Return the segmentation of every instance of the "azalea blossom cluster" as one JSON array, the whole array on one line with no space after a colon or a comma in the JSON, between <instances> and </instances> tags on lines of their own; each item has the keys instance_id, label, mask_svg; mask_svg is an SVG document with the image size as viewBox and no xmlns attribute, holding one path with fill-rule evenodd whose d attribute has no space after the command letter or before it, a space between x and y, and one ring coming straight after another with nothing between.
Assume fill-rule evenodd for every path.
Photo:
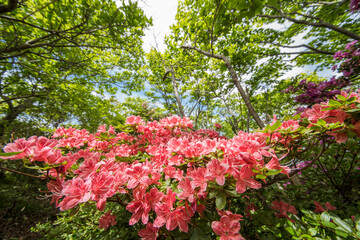
<instances>
[{"instance_id":1,"label":"azalea blossom cluster","mask_svg":"<svg viewBox=\"0 0 360 240\"><path fill-rule=\"evenodd\" d=\"M329 126L333 126L326 133L331 136L335 137L335 141L339 143L344 143L352 133L359 137L360 135L360 120L352 115L351 113L357 113L358 106L356 105L360 103L360 96L359 92L355 92L349 93L342 91L338 98L343 105L337 101L331 100L321 104L316 104L311 108L305 110L301 115L302 118L306 118L310 123L310 128L314 124L319 123L319 120L324 122L324 127ZM346 104L348 100L349 104Z\"/></svg>"},{"instance_id":2,"label":"azalea blossom cluster","mask_svg":"<svg viewBox=\"0 0 360 240\"><path fill-rule=\"evenodd\" d=\"M218 219L211 219L211 226L215 234L219 235L221 239L243 239L239 232L242 216L226 210L230 208L227 199L243 193L248 189L260 189L268 176L279 174L290 174L291 168L280 165L280 159L286 157L287 152L282 156L275 152L276 143L290 149L292 143L301 137L301 130L317 127L314 131L322 131L340 143L347 141L349 130L360 137L360 120L353 117L352 113L359 110L360 94L342 92L337 98L314 106L302 112L302 119L279 122L275 118L273 124L259 132L251 133L240 132L235 137L228 139L211 130L193 130L192 120L175 116L164 118L159 121L145 122L138 116L132 116L127 119L125 127L120 133L112 127L100 126L96 134L91 134L87 131L70 128L58 128L50 139L36 136L26 139L18 139L4 147L4 152L14 154L7 159L23 159L24 163L36 165L44 177L49 180L47 186L52 195L52 201L62 210L71 209L82 203L93 202L99 211L103 211L108 201L123 205L133 214L128 223L132 225L142 222L146 227L139 231L139 236L145 239L154 239L176 229L184 232L188 232L194 218L201 218L209 208L217 209ZM273 202L273 208L280 212L275 216L288 218L287 211L296 215L296 210L282 202ZM116 216L108 212L100 220L99 226L105 229L116 223ZM249 205L245 211L247 217L256 207ZM232 195L224 190L233 186Z\"/></svg>"},{"instance_id":3,"label":"azalea blossom cluster","mask_svg":"<svg viewBox=\"0 0 360 240\"><path fill-rule=\"evenodd\" d=\"M296 120L292 119L282 122L276 130L271 135L272 141L278 142L287 146L299 137L295 133L300 130L301 124L307 128L313 128L317 131L325 130L326 134L333 137L337 143L344 143L348 139L349 135L355 135L360 137L360 121L355 115L359 112L360 94L359 89L358 91L349 93L345 91L341 91L339 95L335 98L322 103L316 104L309 108L304 109L301 115L301 120ZM270 126L276 124L277 120L275 116L273 122ZM306 167L307 163L299 166Z\"/></svg>"},{"instance_id":4,"label":"azalea blossom cluster","mask_svg":"<svg viewBox=\"0 0 360 240\"><path fill-rule=\"evenodd\" d=\"M186 233L195 214L201 216L205 210L205 205L215 202L207 197L212 185L221 186L233 183L238 194L245 192L247 188L259 189L262 185L255 177L261 172L276 169L286 174L290 171L287 167L280 166L277 155L266 145L267 135L263 133L240 133L232 139L226 139L213 130L192 130L192 122L188 119L174 116L146 123L139 117L131 116L126 121L128 132L117 133L113 127L100 126L96 134L91 134L87 131L70 128L60 128L56 130L51 139L35 136L28 139L19 139L5 146L3 151L19 153L8 159L22 159L29 164L36 164L49 180L47 186L53 195L52 200L62 210L70 209L84 202L95 202L98 210L103 211L108 200L114 201L116 195L129 195L131 200L124 203L127 210L134 214L129 221L130 226L140 222L148 226L138 233L146 239L155 239L161 232L161 228L171 231L177 229ZM214 232L223 237L231 237L241 240L239 216L219 209L220 220L211 222ZM100 227L105 228L114 224L114 217L107 212L100 222ZM223 232L222 225L230 226L231 230Z\"/></svg>"},{"instance_id":5,"label":"azalea blossom cluster","mask_svg":"<svg viewBox=\"0 0 360 240\"><path fill-rule=\"evenodd\" d=\"M299 95L294 98L296 102L310 106L314 104L317 104L332 98L336 95L340 93L342 89L350 85L352 77L357 76L360 72L360 55L359 44L357 40L347 44L344 50L336 52L334 56L334 59L341 61L341 64L333 66L331 70L337 70L343 74L343 76L339 77L332 76L330 80L317 83L308 81L304 79L299 82L298 87L291 86L284 91L286 93L299 93Z\"/></svg>"}]
</instances>

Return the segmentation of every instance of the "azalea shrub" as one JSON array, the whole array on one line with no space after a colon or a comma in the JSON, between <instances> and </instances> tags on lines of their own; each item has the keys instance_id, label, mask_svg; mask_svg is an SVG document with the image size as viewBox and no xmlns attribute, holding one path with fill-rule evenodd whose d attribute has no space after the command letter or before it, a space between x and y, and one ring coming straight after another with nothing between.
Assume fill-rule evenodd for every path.
<instances>
[{"instance_id":1,"label":"azalea shrub","mask_svg":"<svg viewBox=\"0 0 360 240\"><path fill-rule=\"evenodd\" d=\"M119 132L111 126L101 126L94 135L84 129L58 128L50 138L33 136L28 139L18 139L4 147L3 159L22 160L26 167L35 169L47 183L47 196L51 197L53 203L63 211L71 211L66 219L79 217L94 211L90 220L97 219L91 225L98 227L102 233L118 227L128 215L127 224L138 230L138 237L145 239L239 239L306 238L311 239L360 238L358 213L359 209L359 170L360 98L359 92L342 92L333 99L313 106L303 111L302 115L282 122L274 118L273 123L262 129L252 133L240 132L230 140L213 130L194 130L191 119L172 116L157 121L147 122L137 116L130 116Z\"/></svg>"}]
</instances>

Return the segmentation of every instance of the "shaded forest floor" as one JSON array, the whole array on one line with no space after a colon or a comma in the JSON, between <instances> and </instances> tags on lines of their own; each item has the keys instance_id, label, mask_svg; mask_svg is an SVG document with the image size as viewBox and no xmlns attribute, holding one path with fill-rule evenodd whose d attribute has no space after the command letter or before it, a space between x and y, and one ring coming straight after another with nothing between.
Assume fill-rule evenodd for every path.
<instances>
[{"instance_id":1,"label":"shaded forest floor","mask_svg":"<svg viewBox=\"0 0 360 240\"><path fill-rule=\"evenodd\" d=\"M45 180L43 181L8 172L0 171L0 238L3 239L13 240L17 239L21 240L26 239L39 239L43 236L35 232L31 232L31 228L36 226L37 223L42 222L52 221L56 219L56 215L59 211L54 204L50 204L50 198L41 199L41 195L45 195L39 191L42 190L46 190ZM34 172L24 168L13 162L6 166L6 167L34 174ZM0 163L3 167L5 163Z\"/></svg>"}]
</instances>

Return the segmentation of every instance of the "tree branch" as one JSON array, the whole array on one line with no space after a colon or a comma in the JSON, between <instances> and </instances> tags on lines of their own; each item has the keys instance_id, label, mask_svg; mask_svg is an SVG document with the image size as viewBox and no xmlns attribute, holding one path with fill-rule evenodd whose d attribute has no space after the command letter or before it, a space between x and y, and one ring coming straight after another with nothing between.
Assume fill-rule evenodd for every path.
<instances>
[{"instance_id":1,"label":"tree branch","mask_svg":"<svg viewBox=\"0 0 360 240\"><path fill-rule=\"evenodd\" d=\"M277 46L284 48L299 48L303 47L315 51L313 52L317 52L321 54L333 55L336 53L334 52L328 51L316 48L306 44L296 45L282 45L278 43L270 42L266 42L266 41L264 42L260 42L262 43L269 44Z\"/></svg>"},{"instance_id":2,"label":"tree branch","mask_svg":"<svg viewBox=\"0 0 360 240\"><path fill-rule=\"evenodd\" d=\"M45 178L41 176L37 176L21 172L16 170L10 169L3 167L0 166L0 169L11 172L22 175L34 178L43 179Z\"/></svg>"},{"instance_id":3,"label":"tree branch","mask_svg":"<svg viewBox=\"0 0 360 240\"><path fill-rule=\"evenodd\" d=\"M283 13L279 15L274 15L260 14L256 15L259 17L263 17L271 19L286 19L294 23L306 25L316 27L321 27L333 30L349 37L356 40L360 40L360 36L348 30L324 21L314 22L309 21L300 19L296 19L288 16Z\"/></svg>"}]
</instances>

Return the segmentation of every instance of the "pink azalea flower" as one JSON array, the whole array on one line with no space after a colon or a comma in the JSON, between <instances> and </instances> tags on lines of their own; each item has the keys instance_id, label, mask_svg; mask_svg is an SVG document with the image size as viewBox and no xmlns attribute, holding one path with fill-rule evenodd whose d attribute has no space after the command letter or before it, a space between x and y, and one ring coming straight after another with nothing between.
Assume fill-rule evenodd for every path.
<instances>
[{"instance_id":1,"label":"pink azalea flower","mask_svg":"<svg viewBox=\"0 0 360 240\"><path fill-rule=\"evenodd\" d=\"M26 138L21 138L14 141L14 143L10 143L8 144L3 148L4 152L8 153L13 152L22 152L18 154L13 156L7 157L3 157L1 158L14 160L16 159L20 159L28 156L33 154L34 147L36 146L37 137L33 136L35 137L32 137L27 140L24 139Z\"/></svg>"},{"instance_id":2,"label":"pink azalea flower","mask_svg":"<svg viewBox=\"0 0 360 240\"><path fill-rule=\"evenodd\" d=\"M140 125L144 123L141 118L142 117L136 116L131 116L126 119L126 123L124 124L135 125Z\"/></svg>"},{"instance_id":3,"label":"pink azalea flower","mask_svg":"<svg viewBox=\"0 0 360 240\"><path fill-rule=\"evenodd\" d=\"M297 215L297 212L294 206L291 205L282 201L273 201L273 204L271 208L279 211L281 213L275 213L275 216L279 218L286 218L292 222L296 222L292 219L289 219L291 218L287 215L288 213L288 212L293 214L296 215Z\"/></svg>"},{"instance_id":4,"label":"pink azalea flower","mask_svg":"<svg viewBox=\"0 0 360 240\"><path fill-rule=\"evenodd\" d=\"M146 228L141 230L138 232L139 236L143 238L145 240L156 240L158 235L158 228L154 227L152 223L150 221L146 226Z\"/></svg>"},{"instance_id":5,"label":"pink azalea flower","mask_svg":"<svg viewBox=\"0 0 360 240\"><path fill-rule=\"evenodd\" d=\"M51 202L51 203L55 202L57 207L59 206L58 202L61 197L63 197L63 195L61 194L63 187L63 182L58 178L57 177L56 181L52 180L47 183L47 187L51 192L53 195Z\"/></svg>"},{"instance_id":6,"label":"pink azalea flower","mask_svg":"<svg viewBox=\"0 0 360 240\"><path fill-rule=\"evenodd\" d=\"M315 104L313 107L303 112L301 116L302 117L306 115L308 118L310 122L316 123L318 119L323 119L329 116L329 112L327 111L321 111L326 107L319 104Z\"/></svg>"},{"instance_id":7,"label":"pink azalea flower","mask_svg":"<svg viewBox=\"0 0 360 240\"><path fill-rule=\"evenodd\" d=\"M104 210L106 202L106 198L113 196L116 192L112 187L115 178L114 177L111 172L103 171L94 176L92 179L92 188L91 186L92 200L94 201L98 201L97 209L101 211Z\"/></svg>"},{"instance_id":8,"label":"pink azalea flower","mask_svg":"<svg viewBox=\"0 0 360 240\"><path fill-rule=\"evenodd\" d=\"M264 166L268 169L271 169L282 170L281 173L288 175L290 171L291 171L289 167L284 166L280 166L280 164L278 158L276 156L272 156L274 157Z\"/></svg>"},{"instance_id":9,"label":"pink azalea flower","mask_svg":"<svg viewBox=\"0 0 360 240\"><path fill-rule=\"evenodd\" d=\"M111 215L111 210L109 211L102 216L99 220L99 226L100 230L102 227L105 231L110 225L114 226L117 223L115 219L116 219L117 216L115 215Z\"/></svg>"},{"instance_id":10,"label":"pink azalea flower","mask_svg":"<svg viewBox=\"0 0 360 240\"><path fill-rule=\"evenodd\" d=\"M326 211L320 203L316 201L314 201L315 207L315 208L314 212L317 213L321 213Z\"/></svg>"},{"instance_id":11,"label":"pink azalea flower","mask_svg":"<svg viewBox=\"0 0 360 240\"><path fill-rule=\"evenodd\" d=\"M195 169L188 169L188 171L187 173L191 180L191 183L193 188L200 187L200 191L203 192L205 192L207 187L207 179L205 178L206 170L205 168L200 168L202 167Z\"/></svg>"},{"instance_id":12,"label":"pink azalea flower","mask_svg":"<svg viewBox=\"0 0 360 240\"><path fill-rule=\"evenodd\" d=\"M137 187L133 192L134 199L130 202L126 208L130 212L134 213L131 218L129 222L130 226L136 223L141 219L143 224L147 224L148 223L149 213L151 209L155 209L155 207L160 201L164 196L157 188L152 188L149 193L145 193L145 188L143 187Z\"/></svg>"},{"instance_id":13,"label":"pink azalea flower","mask_svg":"<svg viewBox=\"0 0 360 240\"><path fill-rule=\"evenodd\" d=\"M142 184L146 186L150 185L151 181L148 175L149 175L150 172L149 169L144 167L143 164L137 163L132 165L132 167L125 170L126 174L130 177L129 178L127 186L128 189L132 189L136 187L138 184Z\"/></svg>"},{"instance_id":14,"label":"pink azalea flower","mask_svg":"<svg viewBox=\"0 0 360 240\"><path fill-rule=\"evenodd\" d=\"M206 173L205 175L206 179L211 180L216 179L216 182L221 186L225 184L225 173L226 175L228 168L229 170L229 166L226 160L221 161L223 162L218 161L220 160L214 159L212 161L207 164Z\"/></svg>"},{"instance_id":15,"label":"pink azalea flower","mask_svg":"<svg viewBox=\"0 0 360 240\"><path fill-rule=\"evenodd\" d=\"M172 166L168 166L163 169L165 174L165 178L166 180L172 178L177 179L175 180L180 181L183 177L183 171Z\"/></svg>"},{"instance_id":16,"label":"pink azalea flower","mask_svg":"<svg viewBox=\"0 0 360 240\"><path fill-rule=\"evenodd\" d=\"M258 189L261 187L261 183L251 178L255 175L254 172L252 170L252 166L250 165L245 165L243 166L242 166L239 174L235 175L236 181L237 179L236 186L236 190L238 193L242 193L246 191L246 187L252 188L254 189Z\"/></svg>"},{"instance_id":17,"label":"pink azalea flower","mask_svg":"<svg viewBox=\"0 0 360 240\"><path fill-rule=\"evenodd\" d=\"M232 220L229 216L225 216L221 217L220 221L216 221L212 222L212 228L215 233L216 234L220 236L220 240L242 240L244 239L239 233L241 227L239 222L237 221Z\"/></svg>"},{"instance_id":18,"label":"pink azalea flower","mask_svg":"<svg viewBox=\"0 0 360 240\"><path fill-rule=\"evenodd\" d=\"M321 204L319 202L315 201L314 200L315 208L314 212L316 213L320 213L330 210L336 210L337 208L333 206L328 202L325 203L325 205L327 209L325 210Z\"/></svg>"},{"instance_id":19,"label":"pink azalea flower","mask_svg":"<svg viewBox=\"0 0 360 240\"><path fill-rule=\"evenodd\" d=\"M229 211L225 211L219 210L217 208L217 211L220 217L225 217L225 216L230 218L231 221L239 221L243 220L243 216L240 214L233 214L233 213Z\"/></svg>"},{"instance_id":20,"label":"pink azalea flower","mask_svg":"<svg viewBox=\"0 0 360 240\"><path fill-rule=\"evenodd\" d=\"M184 206L173 209L173 204L176 200L174 192L169 188L167 193L164 197L162 201L165 203L161 204L157 204L155 207L155 211L157 215L153 226L159 228L166 224L166 229L171 231L179 227L180 231L187 232L188 230L188 223L191 217L189 216L194 213L189 213Z\"/></svg>"},{"instance_id":21,"label":"pink azalea flower","mask_svg":"<svg viewBox=\"0 0 360 240\"><path fill-rule=\"evenodd\" d=\"M333 206L328 202L326 202L325 205L328 209L329 210L336 210L337 208Z\"/></svg>"},{"instance_id":22,"label":"pink azalea flower","mask_svg":"<svg viewBox=\"0 0 360 240\"><path fill-rule=\"evenodd\" d=\"M334 129L335 130L327 131L326 133L331 136L335 137L335 141L338 143L345 143L347 141L348 137L346 131L342 131Z\"/></svg>"},{"instance_id":23,"label":"pink azalea flower","mask_svg":"<svg viewBox=\"0 0 360 240\"><path fill-rule=\"evenodd\" d=\"M191 204L194 201L195 197L195 193L194 189L191 184L189 178L185 178L185 181L181 181L178 186L178 188L182 190L182 192L178 194L178 197L181 199L188 199L188 200Z\"/></svg>"},{"instance_id":24,"label":"pink azalea flower","mask_svg":"<svg viewBox=\"0 0 360 240\"><path fill-rule=\"evenodd\" d=\"M72 208L78 204L80 203L87 202L90 198L91 181L88 181L84 182L83 179L79 178L74 178L74 179L67 181L63 186L63 188L61 194L66 196L65 197L61 202L59 205L60 206L60 210L67 210Z\"/></svg>"}]
</instances>

